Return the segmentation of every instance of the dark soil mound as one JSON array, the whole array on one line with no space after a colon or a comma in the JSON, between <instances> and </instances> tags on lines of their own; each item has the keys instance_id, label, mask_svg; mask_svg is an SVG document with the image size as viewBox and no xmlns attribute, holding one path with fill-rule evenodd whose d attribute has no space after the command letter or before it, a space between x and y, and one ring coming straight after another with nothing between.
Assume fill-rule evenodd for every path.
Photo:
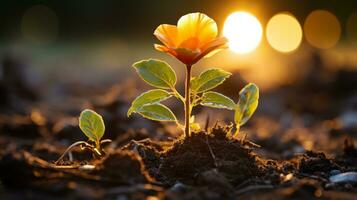
<instances>
[{"instance_id":1,"label":"dark soil mound","mask_svg":"<svg viewBox=\"0 0 357 200\"><path fill-rule=\"evenodd\" d=\"M145 144L138 142L132 143L123 148L136 150L141 155L148 170L158 181L166 184L171 185L178 181L193 184L197 181L200 174L210 170L215 169L231 183L238 183L248 179L259 175L259 168L256 160L256 156L252 152L248 145L244 144L237 140L227 137L227 129L220 127L212 129L209 133L204 132L192 133L191 137L177 139L164 149L160 149L149 142Z\"/></svg>"},{"instance_id":2,"label":"dark soil mound","mask_svg":"<svg viewBox=\"0 0 357 200\"><path fill-rule=\"evenodd\" d=\"M332 160L327 158L324 153L320 152L307 151L306 154L302 155L299 162L299 171L303 173L312 174L320 173L319 174L319 175L324 176L328 176L331 170L338 169L338 167Z\"/></svg>"},{"instance_id":3,"label":"dark soil mound","mask_svg":"<svg viewBox=\"0 0 357 200\"><path fill-rule=\"evenodd\" d=\"M152 182L153 180L146 171L143 163L140 156L133 152L127 151L115 151L110 153L103 159L96 164L96 168L98 168L98 172L101 176L111 180L115 180L115 182L119 182L127 184L143 183Z\"/></svg>"}]
</instances>

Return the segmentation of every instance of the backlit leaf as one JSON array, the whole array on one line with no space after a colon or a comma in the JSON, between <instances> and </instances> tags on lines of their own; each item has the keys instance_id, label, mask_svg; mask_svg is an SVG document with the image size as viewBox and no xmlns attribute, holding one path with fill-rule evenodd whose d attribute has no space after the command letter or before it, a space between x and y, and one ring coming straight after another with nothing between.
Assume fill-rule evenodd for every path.
<instances>
[{"instance_id":1,"label":"backlit leaf","mask_svg":"<svg viewBox=\"0 0 357 200\"><path fill-rule=\"evenodd\" d=\"M144 117L152 120L159 121L176 121L176 118L172 111L167 107L164 105L157 103L158 104L153 104L145 105L139 109L137 113L138 113Z\"/></svg>"},{"instance_id":2,"label":"backlit leaf","mask_svg":"<svg viewBox=\"0 0 357 200\"><path fill-rule=\"evenodd\" d=\"M222 94L215 92L205 92L202 97L202 100L200 104L204 106L216 108L222 108L232 110L236 109L235 108L235 104L233 100L232 100L228 97Z\"/></svg>"},{"instance_id":3,"label":"backlit leaf","mask_svg":"<svg viewBox=\"0 0 357 200\"><path fill-rule=\"evenodd\" d=\"M255 111L258 105L259 95L259 89L255 84L251 83L250 83L244 87L239 93L239 100L236 106L235 117L235 123L239 126L241 126L245 124L253 114Z\"/></svg>"},{"instance_id":4,"label":"backlit leaf","mask_svg":"<svg viewBox=\"0 0 357 200\"><path fill-rule=\"evenodd\" d=\"M217 69L213 68L214 69L209 69L203 72L197 77L193 78L191 81L191 89L193 93L199 93L204 92L208 90L212 89L224 82L224 80L230 76L232 74L221 69Z\"/></svg>"},{"instance_id":5,"label":"backlit leaf","mask_svg":"<svg viewBox=\"0 0 357 200\"><path fill-rule=\"evenodd\" d=\"M102 118L99 114L94 111L89 109L85 109L85 110L81 112L79 119L79 127L88 138L90 140L95 142L99 142L103 135L105 131L105 126Z\"/></svg>"},{"instance_id":6,"label":"backlit leaf","mask_svg":"<svg viewBox=\"0 0 357 200\"><path fill-rule=\"evenodd\" d=\"M151 85L155 87L165 89L169 89L173 87L176 83L176 75L172 68L171 69L170 65L163 61L152 59L148 59L150 60L144 60L134 63L133 66L136 70L141 78L146 82Z\"/></svg>"},{"instance_id":7,"label":"backlit leaf","mask_svg":"<svg viewBox=\"0 0 357 200\"><path fill-rule=\"evenodd\" d=\"M128 111L127 115L128 117L133 113L131 112L136 112L142 107L145 105L149 104L153 104L158 103L172 96L171 94L164 90L160 89L153 89L155 90L150 90L144 93L143 93L139 96L132 102L131 106Z\"/></svg>"}]
</instances>

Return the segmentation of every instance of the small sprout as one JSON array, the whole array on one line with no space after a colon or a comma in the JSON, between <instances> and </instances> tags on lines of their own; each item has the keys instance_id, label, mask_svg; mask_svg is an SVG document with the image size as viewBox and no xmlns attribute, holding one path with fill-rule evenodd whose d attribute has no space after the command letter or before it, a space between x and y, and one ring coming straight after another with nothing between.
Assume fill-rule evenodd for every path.
<instances>
[{"instance_id":1,"label":"small sprout","mask_svg":"<svg viewBox=\"0 0 357 200\"><path fill-rule=\"evenodd\" d=\"M228 97L217 92L210 91L221 84L233 74L218 68L207 69L196 77L191 77L191 69L194 64L204 57L210 56L222 49L226 48L227 40L222 37L217 37L217 26L214 20L201 13L191 13L180 18L178 26L169 25L165 24L161 25L155 30L154 34L164 45L155 44L155 48L160 51L167 53L175 57L186 65L185 88L185 94L181 95L176 88L177 77L175 72L169 64L163 61L155 59L142 60L133 64L133 66L140 77L147 83L152 86L157 88L143 93L132 102L127 114L128 118L132 113L136 113L146 118L157 121L168 121L175 122L179 128L183 128L186 137L190 135L191 130L197 131L200 130L199 124L195 122L195 117L191 115L193 108L199 105L209 107L222 109L235 110L235 120L238 134L239 127L245 123L251 116L255 110L258 104L258 88L253 84L247 85L240 93L240 99L237 105ZM162 102L174 96L183 103L185 112L183 125L178 121L174 113L162 103Z\"/></svg>"},{"instance_id":2,"label":"small sprout","mask_svg":"<svg viewBox=\"0 0 357 200\"><path fill-rule=\"evenodd\" d=\"M80 146L81 150L83 150L87 149L93 152L93 154L99 157L101 157L105 154L101 146L106 143L112 142L110 141L112 140L108 139L100 140L103 136L105 131L105 127L104 122L101 116L97 113L96 112L89 109L85 109L85 110L81 112L79 119L79 126L82 131L87 137L89 141L87 142L83 141L79 141L74 143L68 147L64 153L61 156L55 163L57 164L59 162L63 159L65 155L69 153L71 149L77 146Z\"/></svg>"},{"instance_id":3,"label":"small sprout","mask_svg":"<svg viewBox=\"0 0 357 200\"><path fill-rule=\"evenodd\" d=\"M92 110L87 109L83 111L82 111L79 118L79 126L83 133L87 136L89 140L94 142L95 143L97 148L101 147L100 146L100 141L105 131L105 127L104 122L101 116Z\"/></svg>"},{"instance_id":4,"label":"small sprout","mask_svg":"<svg viewBox=\"0 0 357 200\"><path fill-rule=\"evenodd\" d=\"M250 83L244 87L239 93L239 100L236 106L235 111L234 119L236 126L236 131L234 135L236 137L239 132L241 126L245 124L248 121L255 111L257 109L259 97L259 89L254 83Z\"/></svg>"}]
</instances>

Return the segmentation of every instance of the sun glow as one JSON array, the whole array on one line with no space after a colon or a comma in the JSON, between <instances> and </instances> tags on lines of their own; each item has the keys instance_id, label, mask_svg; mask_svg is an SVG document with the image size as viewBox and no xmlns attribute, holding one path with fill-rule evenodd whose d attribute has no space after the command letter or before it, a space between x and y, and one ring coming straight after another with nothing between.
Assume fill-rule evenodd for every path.
<instances>
[{"instance_id":1,"label":"sun glow","mask_svg":"<svg viewBox=\"0 0 357 200\"><path fill-rule=\"evenodd\" d=\"M278 51L286 53L296 50L299 46L302 40L302 31L301 27L299 23L295 17L289 13L279 13L271 18L267 24L266 33L267 39L269 43L272 47Z\"/></svg>"},{"instance_id":2,"label":"sun glow","mask_svg":"<svg viewBox=\"0 0 357 200\"><path fill-rule=\"evenodd\" d=\"M260 23L255 16L247 12L239 11L240 12L235 12L228 16L224 24L223 35L228 38L229 42L229 48L234 52L243 54L248 53L255 49L259 44L261 40L262 36L262 27Z\"/></svg>"}]
</instances>

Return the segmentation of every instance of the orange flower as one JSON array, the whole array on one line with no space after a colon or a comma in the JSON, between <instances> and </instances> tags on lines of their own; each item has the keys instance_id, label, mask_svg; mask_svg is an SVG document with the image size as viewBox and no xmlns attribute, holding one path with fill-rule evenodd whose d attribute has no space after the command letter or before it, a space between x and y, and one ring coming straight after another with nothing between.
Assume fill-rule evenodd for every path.
<instances>
[{"instance_id":1,"label":"orange flower","mask_svg":"<svg viewBox=\"0 0 357 200\"><path fill-rule=\"evenodd\" d=\"M207 57L212 55L222 49L226 47L227 39L223 37L217 37L217 26L214 20L210 18L206 15L202 13L191 13L181 17L178 22L176 26L167 24L163 24L157 27L153 34L165 45L154 44L154 47L159 51L165 52L170 54L178 59L186 65L190 65L194 64L198 61L203 57Z\"/></svg>"}]
</instances>

